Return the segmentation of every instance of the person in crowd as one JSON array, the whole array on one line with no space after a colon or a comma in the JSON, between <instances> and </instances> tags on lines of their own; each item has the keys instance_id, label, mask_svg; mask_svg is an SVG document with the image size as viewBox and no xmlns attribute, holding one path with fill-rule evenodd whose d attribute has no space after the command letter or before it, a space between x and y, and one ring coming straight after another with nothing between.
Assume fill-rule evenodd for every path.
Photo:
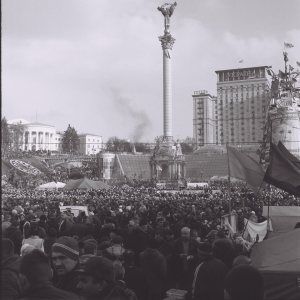
<instances>
[{"instance_id":1,"label":"person in crowd","mask_svg":"<svg viewBox=\"0 0 300 300\"><path fill-rule=\"evenodd\" d=\"M56 231L55 227L49 227L47 230L46 239L45 237L44 244L44 251L47 256L49 256L51 252L52 245L54 244L57 239L57 229Z\"/></svg>"},{"instance_id":2,"label":"person in crowd","mask_svg":"<svg viewBox=\"0 0 300 300\"><path fill-rule=\"evenodd\" d=\"M173 260L174 268L173 270L178 289L189 290L194 270L196 266L197 260L197 253L198 243L190 238L190 228L184 226L181 230L181 237L175 241L174 245Z\"/></svg>"},{"instance_id":3,"label":"person in crowd","mask_svg":"<svg viewBox=\"0 0 300 300\"><path fill-rule=\"evenodd\" d=\"M248 300L264 300L264 283L263 278L259 271L253 267L249 265L240 265L233 268L228 274L225 279L225 287L224 296L225 300L241 300L239 299Z\"/></svg>"},{"instance_id":4,"label":"person in crowd","mask_svg":"<svg viewBox=\"0 0 300 300\"><path fill-rule=\"evenodd\" d=\"M198 252L200 264L196 267L192 284L191 295L193 300L203 299L208 300L223 300L224 296L224 282L228 269L224 263L212 255L212 249L210 244L206 242L199 244Z\"/></svg>"},{"instance_id":5,"label":"person in crowd","mask_svg":"<svg viewBox=\"0 0 300 300\"><path fill-rule=\"evenodd\" d=\"M140 267L135 265L135 256L133 252L131 251L126 251L124 254L124 265L125 271L124 280L128 288L134 291L138 299L139 300L147 299L147 284L145 275L142 271Z\"/></svg>"},{"instance_id":6,"label":"person in crowd","mask_svg":"<svg viewBox=\"0 0 300 300\"><path fill-rule=\"evenodd\" d=\"M167 283L167 265L166 261L164 257L158 250L150 248L146 248L143 252L140 253L140 263L141 269L146 279L147 287L147 300L158 300L163 299L166 291Z\"/></svg>"},{"instance_id":7,"label":"person in crowd","mask_svg":"<svg viewBox=\"0 0 300 300\"><path fill-rule=\"evenodd\" d=\"M21 296L24 286L24 282L20 274L20 257L15 254L13 242L10 239L4 238L1 241L1 286L0 291L1 299L9 300L13 300L17 299Z\"/></svg>"},{"instance_id":8,"label":"person in crowd","mask_svg":"<svg viewBox=\"0 0 300 300\"><path fill-rule=\"evenodd\" d=\"M30 233L28 238L23 239L22 244L23 245L30 245L44 252L44 241L43 239L39 237L39 227L37 223L31 222L30 225Z\"/></svg>"},{"instance_id":9,"label":"person in crowd","mask_svg":"<svg viewBox=\"0 0 300 300\"><path fill-rule=\"evenodd\" d=\"M61 236L63 237L58 238L56 242L52 245L51 254L51 259L55 274L54 278L55 286L64 290L74 292L76 289L76 270L79 266L79 248L78 241L71 237L65 236Z\"/></svg>"},{"instance_id":10,"label":"person in crowd","mask_svg":"<svg viewBox=\"0 0 300 300\"><path fill-rule=\"evenodd\" d=\"M75 300L80 298L77 295L57 288L52 284L52 276L53 274L48 257L41 251L35 248L33 251L23 257L22 258L20 266L20 272L24 275L27 280L29 284L22 297L21 300L32 300L36 299L43 300Z\"/></svg>"},{"instance_id":11,"label":"person in crowd","mask_svg":"<svg viewBox=\"0 0 300 300\"><path fill-rule=\"evenodd\" d=\"M16 254L20 255L20 253L22 245L22 241L23 237L22 238L22 233L19 227L20 223L20 220L18 215L12 215L11 220L11 225L6 229L4 234L3 235L4 238L7 238L11 240L14 244L14 250Z\"/></svg>"},{"instance_id":12,"label":"person in crowd","mask_svg":"<svg viewBox=\"0 0 300 300\"><path fill-rule=\"evenodd\" d=\"M111 244L111 246L105 249L103 253L103 255L112 260L121 260L123 259L123 255L125 252L126 251L124 247L123 246L123 238L120 236L116 236L112 239Z\"/></svg>"},{"instance_id":13,"label":"person in crowd","mask_svg":"<svg viewBox=\"0 0 300 300\"><path fill-rule=\"evenodd\" d=\"M235 255L235 250L232 241L229 239L224 238L222 239L218 239L214 241L213 246L213 253L214 257L219 259L226 265L228 269L231 269Z\"/></svg>"},{"instance_id":14,"label":"person in crowd","mask_svg":"<svg viewBox=\"0 0 300 300\"><path fill-rule=\"evenodd\" d=\"M79 275L77 286L78 293L82 296L87 300L97 300L101 299L110 300L135 300L137 299L133 291L123 287L116 283L114 269L113 264L110 260L103 257L92 257L84 264L82 268L77 271Z\"/></svg>"}]
</instances>

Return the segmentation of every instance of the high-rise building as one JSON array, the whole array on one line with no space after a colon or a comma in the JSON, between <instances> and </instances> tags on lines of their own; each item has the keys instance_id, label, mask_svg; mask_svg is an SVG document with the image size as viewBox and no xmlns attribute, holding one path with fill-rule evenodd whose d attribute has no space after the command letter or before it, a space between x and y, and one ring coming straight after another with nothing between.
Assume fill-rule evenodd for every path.
<instances>
[{"instance_id":1,"label":"high-rise building","mask_svg":"<svg viewBox=\"0 0 300 300\"><path fill-rule=\"evenodd\" d=\"M232 144L251 145L258 147L263 137L263 128L266 118L269 95L268 96L269 86L269 82L266 76L266 70L269 66L261 66L257 67L235 69L221 70L216 71L218 77L217 82L217 96L215 112L216 118L216 140L217 144L224 144L228 143Z\"/></svg>"},{"instance_id":2,"label":"high-rise building","mask_svg":"<svg viewBox=\"0 0 300 300\"><path fill-rule=\"evenodd\" d=\"M192 94L193 100L193 136L196 147L203 146L207 144L216 144L216 130L215 113L215 109L216 97L211 96L208 92L204 90L196 91Z\"/></svg>"}]
</instances>

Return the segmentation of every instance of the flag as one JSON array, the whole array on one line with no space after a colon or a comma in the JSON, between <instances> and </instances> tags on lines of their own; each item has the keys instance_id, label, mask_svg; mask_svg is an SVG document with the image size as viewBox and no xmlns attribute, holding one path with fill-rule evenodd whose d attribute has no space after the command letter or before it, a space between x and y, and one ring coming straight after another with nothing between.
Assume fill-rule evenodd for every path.
<instances>
[{"instance_id":1,"label":"flag","mask_svg":"<svg viewBox=\"0 0 300 300\"><path fill-rule=\"evenodd\" d=\"M298 61L296 62L297 66L299 66L300 68L300 62Z\"/></svg>"},{"instance_id":2,"label":"flag","mask_svg":"<svg viewBox=\"0 0 300 300\"><path fill-rule=\"evenodd\" d=\"M287 149L283 150L282 146L278 147L272 143L271 145L270 162L265 175L264 181L284 190L296 196L300 196L300 169L297 165L297 160L294 163L292 154L289 153Z\"/></svg>"},{"instance_id":3,"label":"flag","mask_svg":"<svg viewBox=\"0 0 300 300\"><path fill-rule=\"evenodd\" d=\"M239 63L243 63L245 61L242 59L237 62Z\"/></svg>"},{"instance_id":4,"label":"flag","mask_svg":"<svg viewBox=\"0 0 300 300\"><path fill-rule=\"evenodd\" d=\"M228 160L228 164L230 175L231 176L239 179L244 180L251 186L254 191L258 190L262 184L265 173L261 165L248 155L244 153L238 152L235 148L228 146L227 148Z\"/></svg>"},{"instance_id":5,"label":"flag","mask_svg":"<svg viewBox=\"0 0 300 300\"><path fill-rule=\"evenodd\" d=\"M288 151L287 149L281 141L280 140L277 146L278 146L278 147L286 158L298 168L300 169L300 160Z\"/></svg>"},{"instance_id":6,"label":"flag","mask_svg":"<svg viewBox=\"0 0 300 300\"><path fill-rule=\"evenodd\" d=\"M293 48L294 46L292 43L284 42L284 47L287 48Z\"/></svg>"}]
</instances>

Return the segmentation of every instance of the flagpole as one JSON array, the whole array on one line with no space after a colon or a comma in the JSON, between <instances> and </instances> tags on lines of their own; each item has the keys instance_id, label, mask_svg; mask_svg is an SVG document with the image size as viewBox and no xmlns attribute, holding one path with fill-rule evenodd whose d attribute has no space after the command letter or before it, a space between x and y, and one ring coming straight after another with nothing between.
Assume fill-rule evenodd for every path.
<instances>
[{"instance_id":1,"label":"flagpole","mask_svg":"<svg viewBox=\"0 0 300 300\"><path fill-rule=\"evenodd\" d=\"M227 155L228 171L228 191L229 203L228 201L229 207L229 213L231 216L231 208L232 210L231 205L231 181L230 177L231 179L230 169L229 158L228 147L228 143L226 143Z\"/></svg>"}]
</instances>

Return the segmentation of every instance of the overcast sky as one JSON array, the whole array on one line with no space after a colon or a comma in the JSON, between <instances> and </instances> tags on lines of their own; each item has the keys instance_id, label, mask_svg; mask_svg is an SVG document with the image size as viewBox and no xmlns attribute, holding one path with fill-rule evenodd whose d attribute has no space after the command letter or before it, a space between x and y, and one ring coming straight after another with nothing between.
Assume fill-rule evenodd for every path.
<instances>
[{"instance_id":1,"label":"overcast sky","mask_svg":"<svg viewBox=\"0 0 300 300\"><path fill-rule=\"evenodd\" d=\"M55 125L58 130L65 130L69 123L75 127L79 133L87 132L101 135L106 139L111 136L149 141L162 133L162 51L158 36L163 34L163 17L156 7L166 1L151 0L2 0L2 114L8 119L23 118L33 122L37 118L39 122ZM292 43L296 46L290 50L290 60L292 64L300 60L300 0L177 0L178 4L171 19L171 33L176 39L171 55L172 61L173 90L174 134L175 139L193 135L192 120L192 91L204 89L216 95L216 75L214 71L220 69L266 65L272 65L275 71L282 67L282 50L284 41ZM237 64L240 59L244 60L244 64Z\"/></svg>"}]
</instances>

